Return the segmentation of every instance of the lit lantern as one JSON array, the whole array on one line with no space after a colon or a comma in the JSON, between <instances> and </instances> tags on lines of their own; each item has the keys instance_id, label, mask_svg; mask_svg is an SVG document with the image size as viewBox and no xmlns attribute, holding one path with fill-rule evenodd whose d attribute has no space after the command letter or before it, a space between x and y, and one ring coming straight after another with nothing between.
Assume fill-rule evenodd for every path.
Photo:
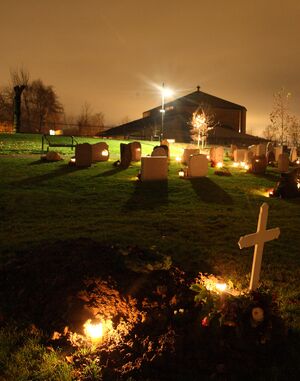
<instances>
[{"instance_id":1,"label":"lit lantern","mask_svg":"<svg viewBox=\"0 0 300 381\"><path fill-rule=\"evenodd\" d=\"M185 174L183 169L182 169L178 172L179 176L179 177L183 178Z\"/></svg>"},{"instance_id":2,"label":"lit lantern","mask_svg":"<svg viewBox=\"0 0 300 381\"><path fill-rule=\"evenodd\" d=\"M206 156L209 161L210 159L210 155L208 155Z\"/></svg>"},{"instance_id":3,"label":"lit lantern","mask_svg":"<svg viewBox=\"0 0 300 381\"><path fill-rule=\"evenodd\" d=\"M107 151L106 149L102 151L101 154L102 156L107 157L109 154L108 149Z\"/></svg>"},{"instance_id":4,"label":"lit lantern","mask_svg":"<svg viewBox=\"0 0 300 381\"><path fill-rule=\"evenodd\" d=\"M273 197L274 196L274 192L275 191L271 190L269 192L269 197Z\"/></svg>"},{"instance_id":5,"label":"lit lantern","mask_svg":"<svg viewBox=\"0 0 300 381\"><path fill-rule=\"evenodd\" d=\"M244 170L249 170L249 168L250 168L248 164L246 164L244 168L246 169Z\"/></svg>"},{"instance_id":6,"label":"lit lantern","mask_svg":"<svg viewBox=\"0 0 300 381\"><path fill-rule=\"evenodd\" d=\"M176 161L177 162L181 162L181 158L178 156L177 155L175 159Z\"/></svg>"},{"instance_id":7,"label":"lit lantern","mask_svg":"<svg viewBox=\"0 0 300 381\"><path fill-rule=\"evenodd\" d=\"M218 291L223 292L225 291L227 287L226 283L216 283L216 284L215 286Z\"/></svg>"},{"instance_id":8,"label":"lit lantern","mask_svg":"<svg viewBox=\"0 0 300 381\"><path fill-rule=\"evenodd\" d=\"M297 158L296 164L299 165L300 164L300 160L298 159Z\"/></svg>"},{"instance_id":9,"label":"lit lantern","mask_svg":"<svg viewBox=\"0 0 300 381\"><path fill-rule=\"evenodd\" d=\"M49 135L55 135L55 130L49 130Z\"/></svg>"},{"instance_id":10,"label":"lit lantern","mask_svg":"<svg viewBox=\"0 0 300 381\"><path fill-rule=\"evenodd\" d=\"M93 341L100 341L103 336L103 324L100 322L96 324L91 323L91 319L88 319L84 325L84 331L85 335Z\"/></svg>"},{"instance_id":11,"label":"lit lantern","mask_svg":"<svg viewBox=\"0 0 300 381\"><path fill-rule=\"evenodd\" d=\"M223 167L223 163L222 162L218 162L216 165L217 168L222 168Z\"/></svg>"},{"instance_id":12,"label":"lit lantern","mask_svg":"<svg viewBox=\"0 0 300 381\"><path fill-rule=\"evenodd\" d=\"M239 163L238 162L234 162L233 165L233 167L237 168L239 165Z\"/></svg>"}]
</instances>

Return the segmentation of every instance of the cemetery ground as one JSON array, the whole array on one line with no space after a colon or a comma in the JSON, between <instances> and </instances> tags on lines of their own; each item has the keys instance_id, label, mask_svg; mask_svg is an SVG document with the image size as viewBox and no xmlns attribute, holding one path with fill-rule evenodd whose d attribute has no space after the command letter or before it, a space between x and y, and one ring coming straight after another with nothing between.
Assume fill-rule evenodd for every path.
<instances>
[{"instance_id":1,"label":"cemetery ground","mask_svg":"<svg viewBox=\"0 0 300 381\"><path fill-rule=\"evenodd\" d=\"M230 160L224 161L232 176L217 176L213 167L206 178L183 180L177 176L181 165L171 159L167 182L141 183L136 178L141 163L133 163L126 171L112 165L119 157L120 141L106 140L110 148L110 161L97 163L86 169L78 169L68 165L72 153L71 149L57 148L65 160L50 163L40 161L41 135L0 135L1 238L0 257L0 380L211 380L295 380L299 378L299 295L300 199L278 199L265 197L280 176L276 169L269 167L265 175L256 176L231 166ZM193 299L203 291L199 273L213 274L240 291L248 287L254 248L240 250L237 244L240 237L256 231L259 209L264 201L269 205L268 228L281 227L280 239L266 243L262 262L261 295L268 295L258 304L264 307L266 324L257 329L249 326L247 310L237 324L219 324L224 315L218 308L220 299L232 296L204 294L211 303L208 315L206 303L198 304ZM113 321L114 333L97 346L86 339L82 329L83 323L95 313ZM143 155L149 154L157 142L141 142ZM183 145L175 144L171 149L171 156L179 154ZM198 293L189 288L198 281ZM93 138L77 140L93 142ZM246 302L241 295L236 300Z\"/></svg>"}]
</instances>

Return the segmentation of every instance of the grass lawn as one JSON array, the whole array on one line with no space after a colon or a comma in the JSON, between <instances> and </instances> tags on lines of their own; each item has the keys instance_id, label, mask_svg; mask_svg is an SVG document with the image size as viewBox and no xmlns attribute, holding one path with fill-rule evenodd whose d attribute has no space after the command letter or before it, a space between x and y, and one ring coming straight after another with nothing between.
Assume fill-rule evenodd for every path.
<instances>
[{"instance_id":1,"label":"grass lawn","mask_svg":"<svg viewBox=\"0 0 300 381\"><path fill-rule=\"evenodd\" d=\"M255 176L230 166L231 162L226 161L232 176L217 176L211 167L207 177L193 180L183 180L178 177L179 164L171 157L167 184L150 184L137 182L136 176L141 165L137 162L126 170L121 170L112 165L119 157L119 141L109 140L110 158L108 162L97 163L86 169L77 169L67 164L72 154L71 149L57 149L64 157L63 161L52 163L40 162L41 139L40 135L0 135L0 180L1 196L0 200L1 230L0 264L4 265L21 255L39 252L41 256L46 248L58 242L88 239L101 244L117 244L122 247L135 246L146 250L150 249L171 257L174 264L187 272L207 272L219 275L244 287L248 285L254 248L239 250L237 243L240 236L255 232L260 207L264 201L269 204L268 228L280 227L281 233L279 239L266 244L263 257L261 279L277 296L281 313L288 327L298 332L300 328L299 304L300 288L298 281L300 277L300 233L300 199L287 200L267 198L266 191L274 186L279 176L275 168L269 168L264 176ZM142 142L142 154L149 154L156 142ZM175 143L170 155L179 155L182 145ZM97 142L94 138L78 138L80 142Z\"/></svg>"}]
</instances>

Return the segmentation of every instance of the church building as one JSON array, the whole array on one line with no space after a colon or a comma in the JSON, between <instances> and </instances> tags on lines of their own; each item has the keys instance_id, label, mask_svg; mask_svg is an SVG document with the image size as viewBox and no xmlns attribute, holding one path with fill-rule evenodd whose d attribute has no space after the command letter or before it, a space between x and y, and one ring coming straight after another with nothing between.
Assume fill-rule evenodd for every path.
<instances>
[{"instance_id":1,"label":"church building","mask_svg":"<svg viewBox=\"0 0 300 381\"><path fill-rule=\"evenodd\" d=\"M163 134L163 138L170 139L175 139L176 142L191 142L191 137L190 133L192 116L195 111L202 108L208 110L212 117L213 121L213 128L208 131L207 143L212 144L243 144L248 145L257 143L263 139L250 135L246 134L246 113L247 111L245 107L200 91L199 85L196 91L189 94L166 103L164 107ZM162 121L161 104L155 108L145 111L142 118L107 130L104 135L107 136L131 139L143 139L150 140L157 139L161 136L162 128Z\"/></svg>"}]
</instances>

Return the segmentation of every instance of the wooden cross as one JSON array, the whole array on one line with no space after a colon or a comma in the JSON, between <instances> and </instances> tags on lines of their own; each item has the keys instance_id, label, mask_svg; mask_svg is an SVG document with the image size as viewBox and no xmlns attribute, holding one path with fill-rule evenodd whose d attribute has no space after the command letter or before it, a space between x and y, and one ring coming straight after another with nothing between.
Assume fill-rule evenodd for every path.
<instances>
[{"instance_id":1,"label":"wooden cross","mask_svg":"<svg viewBox=\"0 0 300 381\"><path fill-rule=\"evenodd\" d=\"M263 203L261 207L260 206L260 211L257 228L257 232L252 234L246 235L241 237L238 243L240 249L247 247L253 246L255 245L252 268L250 283L249 289L253 291L257 289L259 280L262 258L264 243L278 238L280 234L280 230L279 227L267 230L266 227L267 226L268 210L269 207L267 203Z\"/></svg>"}]
</instances>

